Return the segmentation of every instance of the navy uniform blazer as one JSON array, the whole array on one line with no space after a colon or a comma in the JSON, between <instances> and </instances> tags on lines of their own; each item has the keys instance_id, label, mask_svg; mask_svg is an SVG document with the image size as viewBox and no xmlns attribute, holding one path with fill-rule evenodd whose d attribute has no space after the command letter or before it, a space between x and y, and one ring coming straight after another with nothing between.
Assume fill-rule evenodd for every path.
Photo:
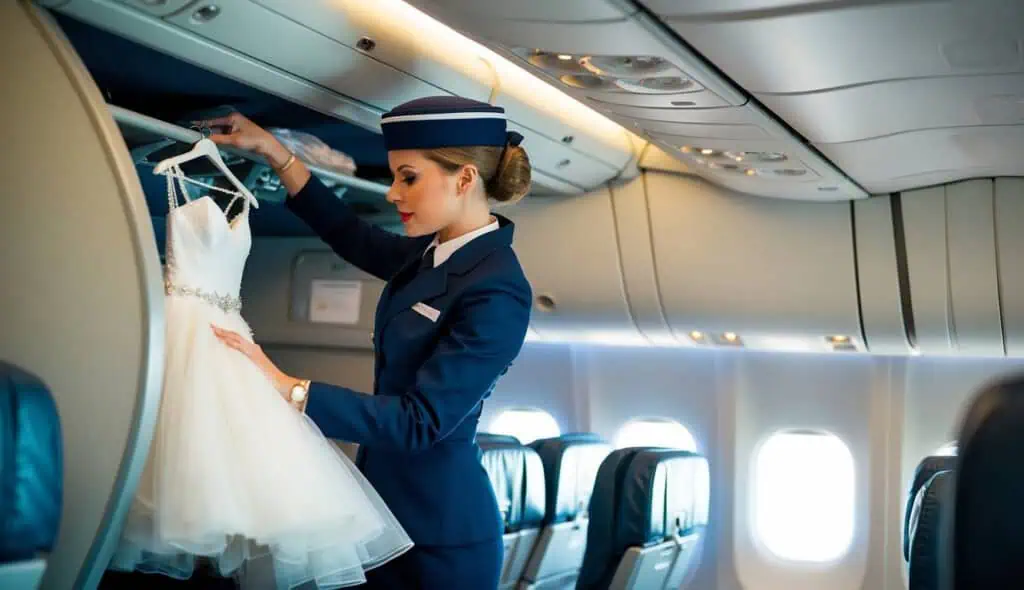
<instances>
[{"instance_id":1,"label":"navy uniform blazer","mask_svg":"<svg viewBox=\"0 0 1024 590\"><path fill-rule=\"evenodd\" d=\"M514 223L498 215L499 228L469 241L438 267L424 270L395 290L392 278L413 273L434 236L412 238L396 235L362 221L315 177L286 203L342 258L368 273L388 281L377 305L374 336L375 362L374 396L325 383L311 383L305 412L328 437L360 444L357 464L416 544L448 546L468 544L500 537L504 529L493 490L481 463L475 439L483 402L521 350L529 322L532 291L512 247ZM421 302L441 312L435 321L412 309Z\"/></svg>"}]
</instances>

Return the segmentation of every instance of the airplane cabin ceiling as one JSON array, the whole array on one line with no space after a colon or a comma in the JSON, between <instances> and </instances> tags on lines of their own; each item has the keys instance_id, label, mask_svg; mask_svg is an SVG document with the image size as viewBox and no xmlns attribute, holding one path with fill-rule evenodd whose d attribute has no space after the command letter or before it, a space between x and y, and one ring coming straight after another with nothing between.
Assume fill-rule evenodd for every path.
<instances>
[{"instance_id":1,"label":"airplane cabin ceiling","mask_svg":"<svg viewBox=\"0 0 1024 590\"><path fill-rule=\"evenodd\" d=\"M549 83L665 150L685 165L687 171L732 190L760 196L825 201L867 197L865 191L774 116L749 99L748 95L689 49L666 26L639 5L623 0L515 0L407 0L410 4L498 52Z\"/></svg>"},{"instance_id":2,"label":"airplane cabin ceiling","mask_svg":"<svg viewBox=\"0 0 1024 590\"><path fill-rule=\"evenodd\" d=\"M729 188L757 195L818 200L845 199L918 188L971 178L1024 175L1024 43L1024 0L562 0L409 0L413 5L519 62L542 78L636 132L681 160L689 171Z\"/></svg>"},{"instance_id":3,"label":"airplane cabin ceiling","mask_svg":"<svg viewBox=\"0 0 1024 590\"><path fill-rule=\"evenodd\" d=\"M832 0L644 0L645 6L739 85L786 122L851 177L872 193L894 192L977 177L1024 175L1024 46L1024 3L1020 0Z\"/></svg>"}]
</instances>

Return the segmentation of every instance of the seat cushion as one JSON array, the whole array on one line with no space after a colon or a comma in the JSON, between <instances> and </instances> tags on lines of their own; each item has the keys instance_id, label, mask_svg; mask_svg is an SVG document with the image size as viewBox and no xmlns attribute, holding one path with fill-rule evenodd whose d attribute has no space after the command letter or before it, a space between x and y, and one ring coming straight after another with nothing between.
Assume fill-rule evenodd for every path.
<instances>
[{"instance_id":1,"label":"seat cushion","mask_svg":"<svg viewBox=\"0 0 1024 590\"><path fill-rule=\"evenodd\" d=\"M58 412L51 394L38 378L10 364L0 362L0 524L0 563L25 560L52 550L57 538L61 516L63 489L62 437Z\"/></svg>"},{"instance_id":2,"label":"seat cushion","mask_svg":"<svg viewBox=\"0 0 1024 590\"><path fill-rule=\"evenodd\" d=\"M573 520L587 510L599 467L604 459L611 451L611 446L596 434L588 433L571 433L554 438L538 440L531 444L538 454L544 467L546 487L546 502L544 522L545 526Z\"/></svg>"},{"instance_id":3,"label":"seat cushion","mask_svg":"<svg viewBox=\"0 0 1024 590\"><path fill-rule=\"evenodd\" d=\"M951 513L954 473L950 470L936 472L919 489L912 506L908 532L910 550L909 569L909 590L939 590L940 560L944 559L941 550L943 520L950 517Z\"/></svg>"},{"instance_id":4,"label":"seat cushion","mask_svg":"<svg viewBox=\"0 0 1024 590\"><path fill-rule=\"evenodd\" d=\"M909 527L912 508L918 493L927 481L939 471L951 470L955 468L957 458L953 456L928 456L921 461L916 468L908 495L904 516L903 551L905 561L910 560L910 542Z\"/></svg>"}]
</instances>

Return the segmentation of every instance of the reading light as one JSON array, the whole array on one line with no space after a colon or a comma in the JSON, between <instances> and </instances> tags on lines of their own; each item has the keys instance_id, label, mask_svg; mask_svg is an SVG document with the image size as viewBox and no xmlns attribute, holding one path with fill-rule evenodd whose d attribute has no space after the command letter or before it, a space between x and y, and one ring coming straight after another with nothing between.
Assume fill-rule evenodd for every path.
<instances>
[{"instance_id":1,"label":"reading light","mask_svg":"<svg viewBox=\"0 0 1024 590\"><path fill-rule=\"evenodd\" d=\"M738 340L738 335L734 333L730 332L727 332L723 334L723 338L728 342L734 342Z\"/></svg>"},{"instance_id":2,"label":"reading light","mask_svg":"<svg viewBox=\"0 0 1024 590\"><path fill-rule=\"evenodd\" d=\"M697 343L705 343L706 337L704 333L699 331L691 331L689 335L692 340Z\"/></svg>"},{"instance_id":3,"label":"reading light","mask_svg":"<svg viewBox=\"0 0 1024 590\"><path fill-rule=\"evenodd\" d=\"M834 344L838 344L845 343L849 342L849 337L841 335L837 335L835 336L830 336L829 341Z\"/></svg>"},{"instance_id":4,"label":"reading light","mask_svg":"<svg viewBox=\"0 0 1024 590\"><path fill-rule=\"evenodd\" d=\"M572 60L572 56L567 54L559 54L558 57L559 60L566 61Z\"/></svg>"},{"instance_id":5,"label":"reading light","mask_svg":"<svg viewBox=\"0 0 1024 590\"><path fill-rule=\"evenodd\" d=\"M700 150L703 155L710 155L714 153L714 150L710 148L704 148Z\"/></svg>"}]
</instances>

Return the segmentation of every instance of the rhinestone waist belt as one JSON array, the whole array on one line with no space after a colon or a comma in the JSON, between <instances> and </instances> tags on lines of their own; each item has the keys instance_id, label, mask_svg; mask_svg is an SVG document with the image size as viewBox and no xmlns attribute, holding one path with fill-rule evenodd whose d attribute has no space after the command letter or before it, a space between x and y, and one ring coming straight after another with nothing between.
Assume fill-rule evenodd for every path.
<instances>
[{"instance_id":1,"label":"rhinestone waist belt","mask_svg":"<svg viewBox=\"0 0 1024 590\"><path fill-rule=\"evenodd\" d=\"M226 312L237 312L241 310L242 304L240 298L227 295L223 295L213 292L206 291L192 287L176 285L168 281L165 281L165 293L169 295L178 295L198 298L217 307Z\"/></svg>"}]
</instances>

